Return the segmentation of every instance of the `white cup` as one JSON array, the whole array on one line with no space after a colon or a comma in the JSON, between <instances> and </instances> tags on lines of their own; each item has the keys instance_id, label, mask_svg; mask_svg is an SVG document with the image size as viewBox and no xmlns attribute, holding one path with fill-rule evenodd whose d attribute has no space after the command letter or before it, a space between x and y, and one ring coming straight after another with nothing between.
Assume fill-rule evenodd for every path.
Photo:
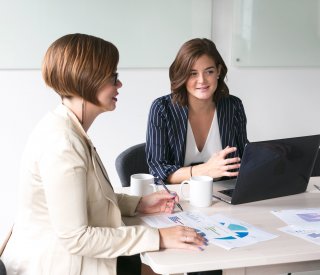
<instances>
[{"instance_id":1,"label":"white cup","mask_svg":"<svg viewBox=\"0 0 320 275\"><path fill-rule=\"evenodd\" d=\"M153 192L157 191L157 189L154 183L154 178L151 174L137 173L139 174L135 174L131 175L130 180L130 191L131 195L140 196L148 195L149 194Z\"/></svg>"},{"instance_id":2,"label":"white cup","mask_svg":"<svg viewBox=\"0 0 320 275\"><path fill-rule=\"evenodd\" d=\"M186 200L189 200L191 205L195 206L196 207L208 207L212 204L213 186L213 178L212 178L208 176L194 176L187 180L183 181L180 186L180 197ZM189 197L185 196L183 192L183 188L186 183L190 184L189 185Z\"/></svg>"}]
</instances>

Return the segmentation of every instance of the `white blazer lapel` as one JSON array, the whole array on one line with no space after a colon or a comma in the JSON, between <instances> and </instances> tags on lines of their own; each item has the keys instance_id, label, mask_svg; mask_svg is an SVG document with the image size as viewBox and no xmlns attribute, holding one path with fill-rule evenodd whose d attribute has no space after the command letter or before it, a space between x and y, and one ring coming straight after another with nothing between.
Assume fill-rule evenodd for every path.
<instances>
[{"instance_id":1,"label":"white blazer lapel","mask_svg":"<svg viewBox=\"0 0 320 275\"><path fill-rule=\"evenodd\" d=\"M100 187L103 192L103 194L107 199L112 201L115 205L119 205L117 203L117 199L110 181L109 177L105 168L94 146L92 144L91 147L91 154L94 171L97 177Z\"/></svg>"}]
</instances>

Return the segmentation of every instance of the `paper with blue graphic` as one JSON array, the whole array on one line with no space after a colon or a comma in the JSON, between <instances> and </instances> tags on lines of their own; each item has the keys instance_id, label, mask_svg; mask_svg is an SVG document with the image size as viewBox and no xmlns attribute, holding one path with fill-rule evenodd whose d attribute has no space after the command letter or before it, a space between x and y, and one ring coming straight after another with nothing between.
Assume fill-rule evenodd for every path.
<instances>
[{"instance_id":1,"label":"paper with blue graphic","mask_svg":"<svg viewBox=\"0 0 320 275\"><path fill-rule=\"evenodd\" d=\"M278 217L288 225L293 225L297 227L308 229L319 229L320 227L320 208L307 208L305 209L293 209L277 210L271 211L271 213Z\"/></svg>"},{"instance_id":2,"label":"paper with blue graphic","mask_svg":"<svg viewBox=\"0 0 320 275\"><path fill-rule=\"evenodd\" d=\"M219 214L214 214L216 215L209 216L209 220L214 222L214 226L224 229L229 234L226 236L215 236L213 240L211 241L212 243L227 249L229 249L237 247L241 247L254 244L259 242L264 241L270 240L276 238L277 236L269 233L256 227L242 221L227 217L223 215Z\"/></svg>"},{"instance_id":3,"label":"paper with blue graphic","mask_svg":"<svg viewBox=\"0 0 320 275\"><path fill-rule=\"evenodd\" d=\"M320 229L314 228L315 229L302 228L298 226L292 225L288 225L288 226L280 228L278 229L281 231L286 233L300 238L318 245L320 245Z\"/></svg>"},{"instance_id":4,"label":"paper with blue graphic","mask_svg":"<svg viewBox=\"0 0 320 275\"><path fill-rule=\"evenodd\" d=\"M298 209L280 210L270 211L272 213L286 223L287 223L287 226L278 229L286 233L300 238L318 245L320 245L320 208L307 208L305 209Z\"/></svg>"},{"instance_id":5,"label":"paper with blue graphic","mask_svg":"<svg viewBox=\"0 0 320 275\"><path fill-rule=\"evenodd\" d=\"M207 238L210 243L217 245L228 250L237 247L241 247L268 240L275 238L277 236L266 232L242 221L230 218L221 214L217 214L210 216L205 215L199 212L190 212L186 211L167 215L159 215L142 217L143 220L151 226L159 228L168 227L174 225L185 225L196 229L201 234Z\"/></svg>"}]
</instances>

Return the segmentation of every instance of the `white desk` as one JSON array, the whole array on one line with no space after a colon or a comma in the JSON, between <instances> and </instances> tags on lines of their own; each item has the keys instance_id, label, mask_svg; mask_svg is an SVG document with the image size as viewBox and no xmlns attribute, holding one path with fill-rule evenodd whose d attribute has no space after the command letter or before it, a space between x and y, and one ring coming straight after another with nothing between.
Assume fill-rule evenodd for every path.
<instances>
[{"instance_id":1,"label":"white desk","mask_svg":"<svg viewBox=\"0 0 320 275\"><path fill-rule=\"evenodd\" d=\"M168 249L155 252L146 252L141 254L141 258L144 263L148 265L156 272L160 274L172 274L198 271L222 269L224 275L267 275L283 273L316 270L320 270L320 246L282 232L276 229L285 225L282 221L269 212L272 210L320 207L320 192L314 191L313 183L318 183L320 186L320 177L315 178L311 178L309 183L308 192L296 195L233 206L220 201L215 201L211 207L205 208L200 208L204 213L209 214L219 213L233 218L242 220L266 231L279 236L275 239L240 248L236 248L232 250L226 250L211 244L202 252ZM127 224L140 223L143 222L137 218L130 218L125 220ZM182 201L180 202L185 211L191 209L189 203ZM172 190L177 190L177 186L172 185L168 187Z\"/></svg>"}]
</instances>

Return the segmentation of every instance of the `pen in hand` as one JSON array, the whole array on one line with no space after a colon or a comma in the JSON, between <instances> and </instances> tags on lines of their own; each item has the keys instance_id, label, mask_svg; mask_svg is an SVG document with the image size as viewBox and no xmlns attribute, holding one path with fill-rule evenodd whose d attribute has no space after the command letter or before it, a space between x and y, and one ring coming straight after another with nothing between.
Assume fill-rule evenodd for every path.
<instances>
[{"instance_id":1,"label":"pen in hand","mask_svg":"<svg viewBox=\"0 0 320 275\"><path fill-rule=\"evenodd\" d=\"M165 184L161 179L157 178L158 181L164 188L170 195L171 193L170 191ZM176 203L176 204L181 211L183 211L183 209L179 203Z\"/></svg>"}]
</instances>

